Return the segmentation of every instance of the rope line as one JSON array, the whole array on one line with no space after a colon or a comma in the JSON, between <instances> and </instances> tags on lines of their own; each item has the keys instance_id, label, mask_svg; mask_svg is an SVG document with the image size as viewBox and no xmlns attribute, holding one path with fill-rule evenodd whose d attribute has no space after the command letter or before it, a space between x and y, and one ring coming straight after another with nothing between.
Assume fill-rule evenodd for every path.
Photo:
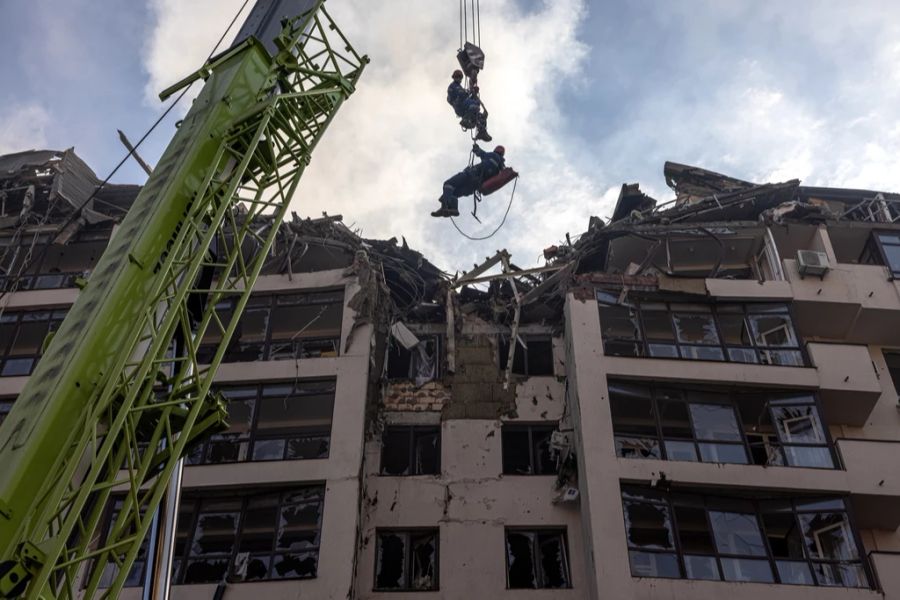
<instances>
[{"instance_id":1,"label":"rope line","mask_svg":"<svg viewBox=\"0 0 900 600\"><path fill-rule=\"evenodd\" d=\"M454 217L449 217L452 223L458 232L466 238L473 241L481 241L489 239L495 235L504 225L509 213L515 194L518 179L518 175L514 180L514 185L507 208L501 221L497 227L488 235L479 237L469 235L462 231L456 223Z\"/></svg>"},{"instance_id":2,"label":"rope line","mask_svg":"<svg viewBox=\"0 0 900 600\"><path fill-rule=\"evenodd\" d=\"M160 116L141 137L94 190L87 199L74 210L66 221L59 227L58 232L62 232L79 218L82 211L95 197L157 127L169 114L184 96L194 83L192 82L185 87ZM213 57L235 23L248 4L250 0L244 1L204 62L208 62ZM46 254L52 244L53 236L49 234L47 240L42 247L40 252L36 258L32 258L29 262L42 259ZM7 294L7 290L2 290L0 294L0 300ZM29 264L23 263L23 269L19 269L21 274ZM14 288L21 277L17 277L13 284Z\"/></svg>"}]
</instances>

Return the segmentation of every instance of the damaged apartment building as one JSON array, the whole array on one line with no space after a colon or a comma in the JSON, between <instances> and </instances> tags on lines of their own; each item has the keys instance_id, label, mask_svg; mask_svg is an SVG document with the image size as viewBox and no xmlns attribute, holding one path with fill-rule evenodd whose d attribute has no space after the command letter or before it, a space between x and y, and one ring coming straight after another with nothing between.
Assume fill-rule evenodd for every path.
<instances>
[{"instance_id":1,"label":"damaged apartment building","mask_svg":"<svg viewBox=\"0 0 900 600\"><path fill-rule=\"evenodd\" d=\"M807 187L797 182L754 184L685 165L666 163L665 177L676 198L664 204L625 184L610 222L591 217L587 231L545 249L545 266L523 269L502 249L466 272L444 273L402 240L365 240L338 216L259 223L260 228L278 227L278 238L215 379L228 404L230 428L193 447L185 470L177 530L172 595L175 599L421 598L852 599L900 598L900 284L900 195L872 191ZM28 152L0 157L0 269L0 419L9 409L40 356L44 340L64 317L139 187L106 185L85 205L100 182L84 162L69 150ZM143 553L129 574L124 598L140 598L147 557ZM117 567L97 564L111 579Z\"/></svg>"}]
</instances>

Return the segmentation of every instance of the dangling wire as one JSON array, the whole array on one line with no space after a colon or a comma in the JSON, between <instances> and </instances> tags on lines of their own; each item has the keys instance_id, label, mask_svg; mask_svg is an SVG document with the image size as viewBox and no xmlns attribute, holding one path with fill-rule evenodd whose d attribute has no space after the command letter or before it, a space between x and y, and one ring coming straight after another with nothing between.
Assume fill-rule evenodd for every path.
<instances>
[{"instance_id":1,"label":"dangling wire","mask_svg":"<svg viewBox=\"0 0 900 600\"><path fill-rule=\"evenodd\" d=\"M466 238L473 241L481 241L489 239L495 235L504 225L510 211L516 189L518 179L518 175L514 180L514 185L507 208L501 221L497 227L488 235L479 237L469 235L462 231L456 223L453 217L449 217L452 223L458 232Z\"/></svg>"}]
</instances>

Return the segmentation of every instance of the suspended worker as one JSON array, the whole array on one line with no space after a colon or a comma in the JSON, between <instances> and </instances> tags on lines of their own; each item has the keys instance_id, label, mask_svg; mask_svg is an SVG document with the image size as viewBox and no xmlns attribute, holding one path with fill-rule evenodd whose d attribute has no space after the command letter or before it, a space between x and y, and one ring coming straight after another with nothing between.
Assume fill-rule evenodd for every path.
<instances>
[{"instance_id":1,"label":"suspended worker","mask_svg":"<svg viewBox=\"0 0 900 600\"><path fill-rule=\"evenodd\" d=\"M492 152L483 151L477 144L473 144L472 152L481 160L478 164L471 165L444 182L443 187L443 193L440 198L441 207L430 215L436 217L447 217L458 216L458 197L472 195L480 188L485 181L499 174L505 168L505 148L501 145L496 146Z\"/></svg>"},{"instance_id":2,"label":"suspended worker","mask_svg":"<svg viewBox=\"0 0 900 600\"><path fill-rule=\"evenodd\" d=\"M478 86L472 86L471 91L463 87L462 82L464 76L462 71L458 69L452 73L452 80L447 90L447 101L453 108L457 116L461 118L460 123L464 130L476 129L475 139L490 142L492 138L487 131L487 110L482 111L483 105L480 99Z\"/></svg>"}]
</instances>

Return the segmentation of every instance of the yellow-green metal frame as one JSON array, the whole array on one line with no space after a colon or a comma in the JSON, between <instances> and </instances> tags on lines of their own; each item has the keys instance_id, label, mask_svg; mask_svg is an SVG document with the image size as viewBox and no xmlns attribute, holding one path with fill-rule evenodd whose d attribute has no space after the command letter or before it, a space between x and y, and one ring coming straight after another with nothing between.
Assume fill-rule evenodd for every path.
<instances>
[{"instance_id":1,"label":"yellow-green metal frame","mask_svg":"<svg viewBox=\"0 0 900 600\"><path fill-rule=\"evenodd\" d=\"M0 464L17 472L0 475L0 598L116 598L137 555L175 464L191 444L224 424L225 406L209 393L212 381L311 154L340 105L353 91L367 59L354 51L319 1L312 11L287 21L277 44L281 51L273 58L252 38L203 68L204 88L111 244L0 431ZM122 497L122 508L100 541L101 523L113 494ZM219 340L211 364L200 364L196 352L203 338ZM100 589L102 571L110 562L119 568L111 587ZM217 303L236 298L236 308L226 320L214 309ZM104 295L122 294L126 315L116 311ZM102 357L79 362L77 353L93 353ZM188 306L204 299L202 316ZM178 338L181 350L173 357L173 340ZM168 211L161 222L153 211ZM159 198L175 200L153 206ZM215 270L212 280L202 274Z\"/></svg>"}]
</instances>

